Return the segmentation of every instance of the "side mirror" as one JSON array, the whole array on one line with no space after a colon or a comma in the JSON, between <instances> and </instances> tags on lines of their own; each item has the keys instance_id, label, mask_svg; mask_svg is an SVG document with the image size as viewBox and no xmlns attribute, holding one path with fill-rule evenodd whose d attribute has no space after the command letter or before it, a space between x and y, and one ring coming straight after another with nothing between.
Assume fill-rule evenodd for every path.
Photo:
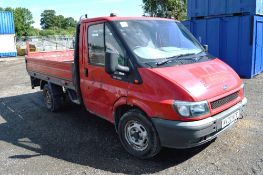
<instances>
[{"instance_id":1,"label":"side mirror","mask_svg":"<svg viewBox=\"0 0 263 175\"><path fill-rule=\"evenodd\" d=\"M208 52L209 48L209 46L207 45L203 45L203 46L205 50L205 52Z\"/></svg>"},{"instance_id":2,"label":"side mirror","mask_svg":"<svg viewBox=\"0 0 263 175\"><path fill-rule=\"evenodd\" d=\"M105 59L105 70L108 74L112 74L117 71L119 71L123 73L129 73L130 71L129 67L119 65L118 62L119 55L115 53L106 52Z\"/></svg>"}]
</instances>

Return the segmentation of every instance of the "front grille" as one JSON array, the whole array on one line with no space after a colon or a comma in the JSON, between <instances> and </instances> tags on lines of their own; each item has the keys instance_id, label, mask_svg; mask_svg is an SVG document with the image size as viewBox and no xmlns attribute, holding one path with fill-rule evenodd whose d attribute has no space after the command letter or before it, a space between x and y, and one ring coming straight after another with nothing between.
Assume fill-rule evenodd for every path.
<instances>
[{"instance_id":1,"label":"front grille","mask_svg":"<svg viewBox=\"0 0 263 175\"><path fill-rule=\"evenodd\" d=\"M224 105L234 100L239 96L239 92L235 92L235 93L229 95L225 97L220 99L213 102L211 102L211 108L214 109L215 109L222 106L223 105Z\"/></svg>"}]
</instances>

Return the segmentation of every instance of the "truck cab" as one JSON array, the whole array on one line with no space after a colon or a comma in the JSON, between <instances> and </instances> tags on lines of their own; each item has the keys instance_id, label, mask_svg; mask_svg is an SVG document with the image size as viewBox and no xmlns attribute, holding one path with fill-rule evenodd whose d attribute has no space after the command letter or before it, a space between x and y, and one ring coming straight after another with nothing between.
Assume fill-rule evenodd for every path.
<instances>
[{"instance_id":1,"label":"truck cab","mask_svg":"<svg viewBox=\"0 0 263 175\"><path fill-rule=\"evenodd\" d=\"M120 17L112 16L86 19L82 19L77 27L76 33L75 50L66 52L32 53L28 52L26 59L27 69L31 79L32 87L40 86L43 91L46 106L52 111L56 111L63 102L62 96L67 95L73 102L84 105L88 111L111 122L115 127L124 148L131 154L139 158L150 158L158 154L162 147L179 148L189 148L201 145L212 140L225 131L233 126L240 117L243 107L247 102L243 90L244 86L238 75L226 64L219 59L212 56L207 51L180 22L170 19L143 17Z\"/></svg>"}]
</instances>

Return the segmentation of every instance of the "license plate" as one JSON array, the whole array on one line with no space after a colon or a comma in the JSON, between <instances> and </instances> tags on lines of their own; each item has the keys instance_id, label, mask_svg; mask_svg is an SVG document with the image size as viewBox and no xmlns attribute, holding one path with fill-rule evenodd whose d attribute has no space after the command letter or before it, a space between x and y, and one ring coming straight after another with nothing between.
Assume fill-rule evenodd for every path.
<instances>
[{"instance_id":1,"label":"license plate","mask_svg":"<svg viewBox=\"0 0 263 175\"><path fill-rule=\"evenodd\" d=\"M240 111L236 111L236 112L232 114L226 118L222 120L222 128L224 128L230 124L234 123L239 117L240 115Z\"/></svg>"}]
</instances>

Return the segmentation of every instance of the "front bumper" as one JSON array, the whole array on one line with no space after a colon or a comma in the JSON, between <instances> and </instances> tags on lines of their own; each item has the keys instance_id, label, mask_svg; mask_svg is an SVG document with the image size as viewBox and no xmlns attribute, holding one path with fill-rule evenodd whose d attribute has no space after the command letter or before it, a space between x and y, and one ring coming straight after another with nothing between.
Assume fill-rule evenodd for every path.
<instances>
[{"instance_id":1,"label":"front bumper","mask_svg":"<svg viewBox=\"0 0 263 175\"><path fill-rule=\"evenodd\" d=\"M242 107L246 105L248 99L244 98L241 102L230 108L216 115L199 121L189 122L185 122L165 120L157 118L153 118L152 120L156 128L159 135L162 146L172 148L189 148L201 145L215 138L220 134L229 128L233 126L233 124L231 124L222 129L222 120L237 111L242 109Z\"/></svg>"}]
</instances>

